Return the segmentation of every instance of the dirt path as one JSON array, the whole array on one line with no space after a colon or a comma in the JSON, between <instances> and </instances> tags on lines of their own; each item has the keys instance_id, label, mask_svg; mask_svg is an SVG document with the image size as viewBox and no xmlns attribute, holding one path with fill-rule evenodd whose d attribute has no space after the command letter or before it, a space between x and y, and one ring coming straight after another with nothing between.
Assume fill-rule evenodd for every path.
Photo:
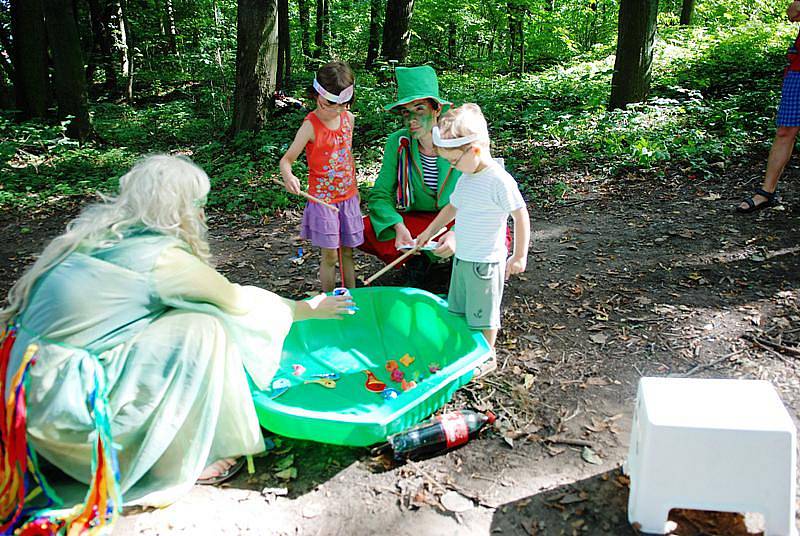
<instances>
[{"instance_id":1,"label":"dirt path","mask_svg":"<svg viewBox=\"0 0 800 536\"><path fill-rule=\"evenodd\" d=\"M634 534L626 519L627 482L618 469L626 454L633 398L639 377L689 373L693 377L760 378L774 383L796 423L800 414L800 357L790 349L800 349L800 206L796 169L790 169L783 187L788 206L745 218L731 212L746 178L760 175L760 161L750 167L727 169L722 177L692 185L681 176L655 177L632 175L609 182L567 178L573 189L567 202L546 208L530 207L535 235L527 272L506 287L504 330L498 343L500 370L486 381L459 391L449 407L492 408L499 416L496 427L461 449L430 460L387 469L385 460L371 458L368 451L287 440L256 461L257 471L220 488L195 488L184 500L162 511L132 512L119 523L117 534L411 534ZM220 270L237 282L255 284L298 298L315 289L315 254L307 252L302 265L290 262L301 243L294 238L298 215L289 213L265 222L212 216L212 240ZM37 214L0 217L0 273L3 293L44 242L61 228L66 217L44 208ZM727 518L676 516L679 534L694 534L692 527L705 523L706 533L739 534ZM273 475L290 458L299 476L287 482ZM373 260L359 256L359 274L370 275L379 267ZM464 512L456 513L441 506L443 502L461 498ZM433 291L443 291L444 274L436 274ZM399 285L399 273L382 282Z\"/></svg>"}]
</instances>

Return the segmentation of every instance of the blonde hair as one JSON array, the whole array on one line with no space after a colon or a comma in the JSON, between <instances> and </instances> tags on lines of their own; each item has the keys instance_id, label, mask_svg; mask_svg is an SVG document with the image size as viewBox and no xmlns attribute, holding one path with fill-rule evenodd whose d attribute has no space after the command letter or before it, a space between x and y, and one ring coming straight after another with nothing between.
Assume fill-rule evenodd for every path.
<instances>
[{"instance_id":1,"label":"blonde hair","mask_svg":"<svg viewBox=\"0 0 800 536\"><path fill-rule=\"evenodd\" d=\"M489 139L488 126L485 118L479 106L473 103L466 103L458 107L453 108L441 116L438 122L438 126L443 139L452 139L475 135L480 138L476 141L464 145L480 145L485 147L489 147Z\"/></svg>"},{"instance_id":2,"label":"blonde hair","mask_svg":"<svg viewBox=\"0 0 800 536\"><path fill-rule=\"evenodd\" d=\"M68 224L65 232L51 241L37 260L12 287L7 298L8 306L0 311L0 327L6 324L27 305L30 292L39 277L63 260L78 247L107 247L122 240L125 230L138 226L143 226L153 231L178 238L188 244L194 254L209 265L211 255L206 237L207 229L201 209L210 188L210 182L205 172L186 157L158 154L142 158L119 180L120 191L117 197L100 194L101 201L85 208L80 215Z\"/></svg>"}]
</instances>

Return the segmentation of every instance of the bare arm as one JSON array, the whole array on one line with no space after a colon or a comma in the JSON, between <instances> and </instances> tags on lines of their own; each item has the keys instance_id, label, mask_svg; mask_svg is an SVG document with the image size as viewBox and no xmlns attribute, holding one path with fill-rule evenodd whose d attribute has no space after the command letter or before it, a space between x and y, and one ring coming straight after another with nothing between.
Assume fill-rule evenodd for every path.
<instances>
[{"instance_id":1,"label":"bare arm","mask_svg":"<svg viewBox=\"0 0 800 536\"><path fill-rule=\"evenodd\" d=\"M300 180L292 173L292 166L304 149L307 143L314 140L314 131L310 121L304 121L300 128L297 132L294 140L280 161L280 170L287 191L295 194L299 194L301 190Z\"/></svg>"},{"instance_id":2,"label":"bare arm","mask_svg":"<svg viewBox=\"0 0 800 536\"><path fill-rule=\"evenodd\" d=\"M444 207L443 207L434 219L424 231L417 236L417 243L419 246L423 246L443 227L455 219L456 215L456 208L452 204L448 204Z\"/></svg>"},{"instance_id":3,"label":"bare arm","mask_svg":"<svg viewBox=\"0 0 800 536\"><path fill-rule=\"evenodd\" d=\"M508 260L506 266L506 280L511 275L520 273L525 271L527 263L528 251L530 236L530 223L527 208L524 206L516 210L512 211L511 215L514 221L514 248L512 256Z\"/></svg>"},{"instance_id":4,"label":"bare arm","mask_svg":"<svg viewBox=\"0 0 800 536\"><path fill-rule=\"evenodd\" d=\"M320 294L308 300L300 301L295 302L295 313L294 320L297 321L314 318L319 319L341 318L343 314L350 314L350 309L354 304L350 296L327 296L324 294Z\"/></svg>"}]
</instances>

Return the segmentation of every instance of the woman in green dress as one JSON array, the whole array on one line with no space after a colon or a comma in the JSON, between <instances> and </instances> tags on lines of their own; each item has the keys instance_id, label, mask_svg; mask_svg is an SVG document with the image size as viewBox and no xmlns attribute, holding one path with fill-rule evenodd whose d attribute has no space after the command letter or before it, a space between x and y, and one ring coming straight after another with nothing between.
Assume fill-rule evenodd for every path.
<instances>
[{"instance_id":1,"label":"woman in green dress","mask_svg":"<svg viewBox=\"0 0 800 536\"><path fill-rule=\"evenodd\" d=\"M278 365L284 339L293 321L309 318L338 318L352 303L348 297L318 297L297 303L256 287L233 284L212 268L203 209L210 184L205 172L185 158L155 154L140 161L120 179L120 193L85 209L11 288L7 307L0 312L0 385L6 407L0 453L0 486L5 490L0 501L0 525L20 516L17 507L32 490L31 481L48 490L37 469L36 456L45 458L68 475L93 487L86 501L100 506L83 521L101 523L109 512L117 513L124 495L126 504L164 506L188 491L199 478L214 480L228 471L237 458L261 452L264 446L248 383L248 376L261 390L268 387ZM21 433L18 404L23 401Z\"/></svg>"}]
</instances>

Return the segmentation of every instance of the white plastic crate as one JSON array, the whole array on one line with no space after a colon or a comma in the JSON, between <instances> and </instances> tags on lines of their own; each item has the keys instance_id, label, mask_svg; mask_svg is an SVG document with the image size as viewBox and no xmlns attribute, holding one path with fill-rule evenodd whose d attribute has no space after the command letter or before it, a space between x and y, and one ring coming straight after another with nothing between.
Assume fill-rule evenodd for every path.
<instances>
[{"instance_id":1,"label":"white plastic crate","mask_svg":"<svg viewBox=\"0 0 800 536\"><path fill-rule=\"evenodd\" d=\"M796 431L793 423L772 385L765 381L661 378L642 378L639 384L628 457L625 469L631 480L628 514L629 522L640 524L642 532L664 534L669 511L673 508L735 512L759 512L765 516L767 536L798 536L795 522L796 466Z\"/></svg>"}]
</instances>

